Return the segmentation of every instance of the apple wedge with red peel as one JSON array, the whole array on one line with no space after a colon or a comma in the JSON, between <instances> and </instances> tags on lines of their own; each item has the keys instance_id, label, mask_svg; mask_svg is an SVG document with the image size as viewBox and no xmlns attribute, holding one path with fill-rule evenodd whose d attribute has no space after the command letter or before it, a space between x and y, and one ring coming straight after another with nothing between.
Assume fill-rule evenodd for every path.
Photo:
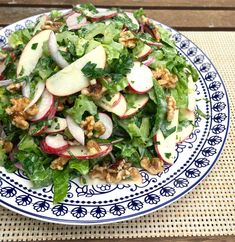
<instances>
[{"instance_id":1,"label":"apple wedge with red peel","mask_svg":"<svg viewBox=\"0 0 235 242\"><path fill-rule=\"evenodd\" d=\"M189 120L190 122L190 124L188 126L184 127L183 126L181 131L177 131L176 136L176 142L177 144L182 142L186 140L189 137L193 130L194 129L195 115L193 111L185 110L183 112L184 118L185 116L184 120Z\"/></svg>"},{"instance_id":2,"label":"apple wedge with red peel","mask_svg":"<svg viewBox=\"0 0 235 242\"><path fill-rule=\"evenodd\" d=\"M175 131L168 136L166 137L165 138L160 128L157 132L154 137L155 145L155 149L160 159L161 159L168 164L172 165L174 162L175 149L176 141L176 136L178 124L178 117L179 111L177 110L175 110L174 117L169 126L169 128L174 128L175 126Z\"/></svg>"},{"instance_id":3,"label":"apple wedge with red peel","mask_svg":"<svg viewBox=\"0 0 235 242\"><path fill-rule=\"evenodd\" d=\"M53 31L52 31L49 36L48 43L48 49L50 54L52 58L59 67L63 69L64 68L69 65L69 64L60 53L58 49L57 40L56 42L56 37Z\"/></svg>"},{"instance_id":4,"label":"apple wedge with red peel","mask_svg":"<svg viewBox=\"0 0 235 242\"><path fill-rule=\"evenodd\" d=\"M85 134L83 129L69 116L67 116L66 119L68 128L72 136L83 146L85 145Z\"/></svg>"},{"instance_id":5,"label":"apple wedge with red peel","mask_svg":"<svg viewBox=\"0 0 235 242\"><path fill-rule=\"evenodd\" d=\"M96 101L97 106L99 106L103 108L105 110L109 112L111 112L115 114L120 117L122 117L125 113L127 109L127 103L124 96L122 94L119 101L115 106L110 107L112 106L105 104L107 103L102 102L102 100Z\"/></svg>"},{"instance_id":6,"label":"apple wedge with red peel","mask_svg":"<svg viewBox=\"0 0 235 242\"><path fill-rule=\"evenodd\" d=\"M29 133L33 135L31 136L37 136L43 133L47 130L48 126L46 125L42 127L40 128L42 129L37 130L36 129L36 125L32 124L29 129ZM34 132L35 129L36 131Z\"/></svg>"},{"instance_id":7,"label":"apple wedge with red peel","mask_svg":"<svg viewBox=\"0 0 235 242\"><path fill-rule=\"evenodd\" d=\"M100 121L104 124L105 128L105 133L100 136L99 138L103 139L107 139L112 135L113 129L113 124L112 119L105 113L100 113L102 112L98 113L98 117Z\"/></svg>"},{"instance_id":8,"label":"apple wedge with red peel","mask_svg":"<svg viewBox=\"0 0 235 242\"><path fill-rule=\"evenodd\" d=\"M89 16L89 19L93 21L100 21L111 18L117 15L117 11L102 11L104 12L100 12L91 16Z\"/></svg>"},{"instance_id":9,"label":"apple wedge with red peel","mask_svg":"<svg viewBox=\"0 0 235 242\"><path fill-rule=\"evenodd\" d=\"M139 62L134 62L134 65L131 70L130 73L127 74L127 77L129 85L129 89L135 93L139 94L143 94L149 91L153 86L153 75L151 70L145 65L144 65Z\"/></svg>"},{"instance_id":10,"label":"apple wedge with red peel","mask_svg":"<svg viewBox=\"0 0 235 242\"><path fill-rule=\"evenodd\" d=\"M195 91L196 87L194 82L193 81L191 74L188 78L188 93L189 91L188 96L188 109L189 111L193 111L195 110L196 102Z\"/></svg>"},{"instance_id":11,"label":"apple wedge with red peel","mask_svg":"<svg viewBox=\"0 0 235 242\"><path fill-rule=\"evenodd\" d=\"M91 62L97 65L96 67L99 68L104 68L106 63L106 56L104 48L100 45L94 49L66 67L47 79L46 83L46 87L49 92L56 96L68 96L75 93L80 91L84 88L90 85L89 78L86 77L81 70L88 62Z\"/></svg>"},{"instance_id":12,"label":"apple wedge with red peel","mask_svg":"<svg viewBox=\"0 0 235 242\"><path fill-rule=\"evenodd\" d=\"M74 146L70 146L67 150L60 154L60 156L68 158L76 157L78 159L94 159L100 157L106 156L108 154L112 151L112 145L100 145L101 151L97 152L97 153L92 155L90 154L89 153L85 146L76 145Z\"/></svg>"},{"instance_id":13,"label":"apple wedge with red peel","mask_svg":"<svg viewBox=\"0 0 235 242\"><path fill-rule=\"evenodd\" d=\"M67 122L65 118L57 117L55 117L50 127L45 130L45 133L49 133L49 134L53 133L57 133L63 131L67 128Z\"/></svg>"},{"instance_id":14,"label":"apple wedge with red peel","mask_svg":"<svg viewBox=\"0 0 235 242\"><path fill-rule=\"evenodd\" d=\"M66 18L66 23L69 31L70 30L75 30L79 29L82 26L88 23L86 18L84 16L78 23L78 18L79 16L80 18L81 14L75 12L73 13Z\"/></svg>"},{"instance_id":15,"label":"apple wedge with red peel","mask_svg":"<svg viewBox=\"0 0 235 242\"><path fill-rule=\"evenodd\" d=\"M41 148L45 153L52 154L58 154L56 155L63 153L69 146L68 142L67 142L61 134L56 134L58 135L49 135L44 138L41 142Z\"/></svg>"},{"instance_id":16,"label":"apple wedge with red peel","mask_svg":"<svg viewBox=\"0 0 235 242\"><path fill-rule=\"evenodd\" d=\"M36 121L39 121L44 119L47 118L51 111L54 105L54 96L45 89L41 97L41 98L37 104L39 110L37 114L30 120L34 122Z\"/></svg>"},{"instance_id":17,"label":"apple wedge with red peel","mask_svg":"<svg viewBox=\"0 0 235 242\"><path fill-rule=\"evenodd\" d=\"M21 74L22 70L23 70L22 76L28 76L33 71L42 55L43 51L43 43L47 41L48 41L50 33L53 31L49 30L43 30L37 34L28 42L23 51L20 57L17 68L17 76L18 78Z\"/></svg>"},{"instance_id":18,"label":"apple wedge with red peel","mask_svg":"<svg viewBox=\"0 0 235 242\"><path fill-rule=\"evenodd\" d=\"M143 94L144 95L139 95L136 100L134 107L128 109L125 113L121 118L123 119L128 118L132 116L137 113L139 109L140 109L146 105L149 99L149 97L148 96Z\"/></svg>"},{"instance_id":19,"label":"apple wedge with red peel","mask_svg":"<svg viewBox=\"0 0 235 242\"><path fill-rule=\"evenodd\" d=\"M145 44L143 48L140 53L139 53L137 57L138 59L142 59L148 56L153 50L151 47Z\"/></svg>"},{"instance_id":20,"label":"apple wedge with red peel","mask_svg":"<svg viewBox=\"0 0 235 242\"><path fill-rule=\"evenodd\" d=\"M45 88L45 82L41 81L39 81L36 86L35 89L34 97L33 98L29 104L24 110L25 111L31 107L39 100L43 93Z\"/></svg>"}]
</instances>

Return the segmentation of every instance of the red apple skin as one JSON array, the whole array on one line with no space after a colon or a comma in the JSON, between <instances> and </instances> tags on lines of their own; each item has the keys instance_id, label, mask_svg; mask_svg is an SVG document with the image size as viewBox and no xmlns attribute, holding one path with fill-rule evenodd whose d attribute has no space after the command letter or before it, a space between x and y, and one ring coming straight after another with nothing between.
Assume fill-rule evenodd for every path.
<instances>
[{"instance_id":1,"label":"red apple skin","mask_svg":"<svg viewBox=\"0 0 235 242\"><path fill-rule=\"evenodd\" d=\"M151 53L152 53L153 49L151 49L143 55L139 56L138 57L139 60L141 60L146 57Z\"/></svg>"},{"instance_id":2,"label":"red apple skin","mask_svg":"<svg viewBox=\"0 0 235 242\"><path fill-rule=\"evenodd\" d=\"M44 126L39 130L32 135L33 136L37 136L45 132L47 130L45 129L49 129L48 128L47 124L46 126Z\"/></svg>"},{"instance_id":3,"label":"red apple skin","mask_svg":"<svg viewBox=\"0 0 235 242\"><path fill-rule=\"evenodd\" d=\"M85 156L86 155L80 156L74 156L78 159L93 159L105 156L111 152L112 150L112 145L105 145L107 146L107 150L106 148L105 150L93 155L87 155ZM71 158L71 156L63 153L61 153L60 156L67 158Z\"/></svg>"},{"instance_id":4,"label":"red apple skin","mask_svg":"<svg viewBox=\"0 0 235 242\"><path fill-rule=\"evenodd\" d=\"M53 154L58 155L65 151L66 151L66 150L69 146L69 144L67 144L63 146L58 148L54 148L47 145L45 139L44 139L40 142L40 146L42 150L42 151L48 154Z\"/></svg>"},{"instance_id":5,"label":"red apple skin","mask_svg":"<svg viewBox=\"0 0 235 242\"><path fill-rule=\"evenodd\" d=\"M144 94L151 90L152 88L152 87L147 90L146 90L142 92L136 90L132 88L132 87L129 83L128 88L131 92L132 92L136 94Z\"/></svg>"},{"instance_id":6,"label":"red apple skin","mask_svg":"<svg viewBox=\"0 0 235 242\"><path fill-rule=\"evenodd\" d=\"M154 146L155 150L158 155L159 159L160 159L166 163L166 164L173 165L173 163L170 163L164 160L164 159L161 155L158 149L158 145L156 143ZM157 133L153 138L155 143L157 142Z\"/></svg>"},{"instance_id":7,"label":"red apple skin","mask_svg":"<svg viewBox=\"0 0 235 242\"><path fill-rule=\"evenodd\" d=\"M105 15L97 17L91 17L89 18L93 21L100 21L111 18L117 15L117 12L113 12L115 13L110 13L109 15Z\"/></svg>"}]
</instances>

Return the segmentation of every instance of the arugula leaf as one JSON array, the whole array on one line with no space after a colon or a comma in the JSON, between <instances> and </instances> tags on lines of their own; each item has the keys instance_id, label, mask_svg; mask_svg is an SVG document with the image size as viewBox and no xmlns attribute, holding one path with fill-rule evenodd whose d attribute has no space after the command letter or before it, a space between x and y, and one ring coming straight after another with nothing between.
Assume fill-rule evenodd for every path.
<instances>
[{"instance_id":1,"label":"arugula leaf","mask_svg":"<svg viewBox=\"0 0 235 242\"><path fill-rule=\"evenodd\" d=\"M75 122L79 124L82 120L83 119L83 115L87 112L91 115L96 115L97 113L97 107L93 101L88 97L84 95L79 95L79 96L75 101L75 103L73 107L67 110L67 114L68 114L73 118Z\"/></svg>"},{"instance_id":2,"label":"arugula leaf","mask_svg":"<svg viewBox=\"0 0 235 242\"><path fill-rule=\"evenodd\" d=\"M73 159L71 160L70 160L69 164L69 168L72 169L73 169L77 170L80 174L84 175L88 174L89 170L89 160L81 160Z\"/></svg>"},{"instance_id":3,"label":"arugula leaf","mask_svg":"<svg viewBox=\"0 0 235 242\"><path fill-rule=\"evenodd\" d=\"M54 193L53 202L54 204L59 202L63 201L66 196L68 191L69 179L69 170L67 166L63 171L55 170L53 171L53 175Z\"/></svg>"}]
</instances>

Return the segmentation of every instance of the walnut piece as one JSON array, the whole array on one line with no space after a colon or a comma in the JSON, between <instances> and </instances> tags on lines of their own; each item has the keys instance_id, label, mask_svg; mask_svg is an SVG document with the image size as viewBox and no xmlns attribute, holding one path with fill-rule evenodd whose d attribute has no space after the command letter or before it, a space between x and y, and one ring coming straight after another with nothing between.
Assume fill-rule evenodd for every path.
<instances>
[{"instance_id":1,"label":"walnut piece","mask_svg":"<svg viewBox=\"0 0 235 242\"><path fill-rule=\"evenodd\" d=\"M2 147L5 151L6 153L10 153L12 151L13 147L13 146L12 142L8 141L0 140L0 147Z\"/></svg>"},{"instance_id":2,"label":"walnut piece","mask_svg":"<svg viewBox=\"0 0 235 242\"><path fill-rule=\"evenodd\" d=\"M166 97L167 103L167 121L169 121L169 122L173 120L174 116L174 113L176 109L176 102L173 96L168 96Z\"/></svg>"},{"instance_id":3,"label":"walnut piece","mask_svg":"<svg viewBox=\"0 0 235 242\"><path fill-rule=\"evenodd\" d=\"M50 20L46 20L44 24L41 26L41 30L51 30L55 32L57 32L59 29L63 24L62 22L54 22Z\"/></svg>"},{"instance_id":4,"label":"walnut piece","mask_svg":"<svg viewBox=\"0 0 235 242\"><path fill-rule=\"evenodd\" d=\"M134 48L136 46L137 40L133 33L130 31L122 31L120 34L119 41L121 44L128 48Z\"/></svg>"},{"instance_id":5,"label":"walnut piece","mask_svg":"<svg viewBox=\"0 0 235 242\"><path fill-rule=\"evenodd\" d=\"M59 157L54 160L52 162L50 166L51 169L56 170L63 170L65 164L68 162L69 158L61 157Z\"/></svg>"},{"instance_id":6,"label":"walnut piece","mask_svg":"<svg viewBox=\"0 0 235 242\"><path fill-rule=\"evenodd\" d=\"M151 174L155 175L163 171L163 162L162 160L158 158L153 158L151 161L148 157L144 157L141 161L140 163L141 167L148 171Z\"/></svg>"},{"instance_id":7,"label":"walnut piece","mask_svg":"<svg viewBox=\"0 0 235 242\"><path fill-rule=\"evenodd\" d=\"M13 83L9 85L8 85L6 89L10 92L13 93L14 93L20 90L22 86L22 83Z\"/></svg>"},{"instance_id":8,"label":"walnut piece","mask_svg":"<svg viewBox=\"0 0 235 242\"><path fill-rule=\"evenodd\" d=\"M94 167L90 173L90 175L92 179L97 178L101 180L105 181L109 183L118 183L125 180L131 180L137 183L141 183L142 182L142 178L137 168L133 167L132 167L130 163L125 163L127 162L123 159L124 160L120 160L113 164L109 166L100 166L98 165L94 166Z\"/></svg>"},{"instance_id":9,"label":"walnut piece","mask_svg":"<svg viewBox=\"0 0 235 242\"><path fill-rule=\"evenodd\" d=\"M96 141L92 140L89 140L86 145L88 152L90 155L93 155L101 151L101 149L99 145Z\"/></svg>"},{"instance_id":10,"label":"walnut piece","mask_svg":"<svg viewBox=\"0 0 235 242\"><path fill-rule=\"evenodd\" d=\"M158 81L159 85L160 85L166 88L175 88L176 84L177 80L178 82L178 77L175 75L171 74L167 68L160 67L153 71L152 72L154 76Z\"/></svg>"},{"instance_id":11,"label":"walnut piece","mask_svg":"<svg viewBox=\"0 0 235 242\"><path fill-rule=\"evenodd\" d=\"M93 116L88 116L80 123L80 127L84 130L85 134L88 138L90 138L94 135L97 138L104 134L105 130L106 130L104 124L100 121L95 122L95 120Z\"/></svg>"},{"instance_id":12,"label":"walnut piece","mask_svg":"<svg viewBox=\"0 0 235 242\"><path fill-rule=\"evenodd\" d=\"M102 98L103 94L106 90L105 86L104 88L100 83L96 82L95 84L93 80L92 80L94 84L91 84L91 85L87 87L82 89L81 92L81 94L92 97L93 99L97 100L101 98Z\"/></svg>"},{"instance_id":13,"label":"walnut piece","mask_svg":"<svg viewBox=\"0 0 235 242\"><path fill-rule=\"evenodd\" d=\"M12 124L19 128L24 130L29 128L29 123L25 120L29 120L30 119L38 113L38 108L36 104L26 110L25 109L28 105L30 102L30 100L28 98L24 97L22 98L14 98L10 99L12 106L7 108L6 109L7 114L11 116L12 118Z\"/></svg>"}]
</instances>

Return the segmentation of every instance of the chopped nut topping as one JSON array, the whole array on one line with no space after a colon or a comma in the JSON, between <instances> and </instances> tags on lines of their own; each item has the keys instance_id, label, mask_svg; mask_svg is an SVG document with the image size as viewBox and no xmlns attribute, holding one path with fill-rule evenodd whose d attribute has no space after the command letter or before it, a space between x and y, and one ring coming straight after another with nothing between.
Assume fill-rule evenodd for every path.
<instances>
[{"instance_id":1,"label":"chopped nut topping","mask_svg":"<svg viewBox=\"0 0 235 242\"><path fill-rule=\"evenodd\" d=\"M51 169L56 170L63 170L65 164L68 162L69 158L61 157L59 157L54 160L52 162L50 166Z\"/></svg>"},{"instance_id":2,"label":"chopped nut topping","mask_svg":"<svg viewBox=\"0 0 235 242\"><path fill-rule=\"evenodd\" d=\"M106 88L101 85L101 84L97 82L98 83L92 84L89 86L85 88L84 88L81 90L81 94L85 94L84 95L92 97L92 98L97 100L101 98L103 95L103 94L106 90Z\"/></svg>"},{"instance_id":3,"label":"chopped nut topping","mask_svg":"<svg viewBox=\"0 0 235 242\"><path fill-rule=\"evenodd\" d=\"M95 122L95 120L93 116L88 116L87 118L80 123L80 127L83 128L84 131L86 136L89 138L91 138L93 135L97 138L104 134L105 130L106 130L104 125L101 121ZM96 131L95 134L96 135L94 135L94 131Z\"/></svg>"},{"instance_id":4,"label":"chopped nut topping","mask_svg":"<svg viewBox=\"0 0 235 242\"><path fill-rule=\"evenodd\" d=\"M119 42L123 45L128 48L134 48L136 46L137 40L133 33L130 31L122 31L120 34Z\"/></svg>"},{"instance_id":5,"label":"chopped nut topping","mask_svg":"<svg viewBox=\"0 0 235 242\"><path fill-rule=\"evenodd\" d=\"M13 147L13 146L12 142L8 141L0 140L0 147L2 147L5 151L6 153L10 153L12 151Z\"/></svg>"},{"instance_id":6,"label":"chopped nut topping","mask_svg":"<svg viewBox=\"0 0 235 242\"><path fill-rule=\"evenodd\" d=\"M167 68L160 67L162 68L157 68L156 70L152 71L152 72L154 76L158 81L159 85L160 85L166 88L175 88L176 84L177 80L178 82L178 77L175 75L171 74Z\"/></svg>"},{"instance_id":7,"label":"chopped nut topping","mask_svg":"<svg viewBox=\"0 0 235 242\"><path fill-rule=\"evenodd\" d=\"M6 89L10 92L13 93L14 93L20 90L22 86L22 83L13 83L9 85L8 85Z\"/></svg>"},{"instance_id":8,"label":"chopped nut topping","mask_svg":"<svg viewBox=\"0 0 235 242\"><path fill-rule=\"evenodd\" d=\"M163 171L163 162L162 160L158 158L153 158L151 161L148 157L144 157L141 161L140 163L142 168L143 168L149 172L151 174L155 175Z\"/></svg>"},{"instance_id":9,"label":"chopped nut topping","mask_svg":"<svg viewBox=\"0 0 235 242\"><path fill-rule=\"evenodd\" d=\"M174 116L174 113L176 109L176 102L173 96L168 96L166 97L167 103L167 119L169 122L173 120Z\"/></svg>"},{"instance_id":10,"label":"chopped nut topping","mask_svg":"<svg viewBox=\"0 0 235 242\"><path fill-rule=\"evenodd\" d=\"M125 180L129 180L129 179L137 183L139 183L143 180L137 168L131 166L131 164L126 162L125 160L120 160L110 166L100 166L96 165L93 169L90 174L91 178L97 178L101 180L103 180L110 183L118 183Z\"/></svg>"},{"instance_id":11,"label":"chopped nut topping","mask_svg":"<svg viewBox=\"0 0 235 242\"><path fill-rule=\"evenodd\" d=\"M31 107L26 110L25 109L28 105L30 102L30 100L28 98L24 97L22 98L13 98L10 100L12 104L12 106L7 108L6 111L11 117L12 115L12 124L19 128L24 130L29 128L29 124L26 120L30 119L38 113L38 108L35 103L32 107Z\"/></svg>"},{"instance_id":12,"label":"chopped nut topping","mask_svg":"<svg viewBox=\"0 0 235 242\"><path fill-rule=\"evenodd\" d=\"M159 32L159 28L157 24L155 24L152 20L148 18L143 15L142 15L140 19L140 22L145 25L148 26L157 42L160 42L161 37Z\"/></svg>"},{"instance_id":13,"label":"chopped nut topping","mask_svg":"<svg viewBox=\"0 0 235 242\"><path fill-rule=\"evenodd\" d=\"M55 22L48 20L47 19L42 27L41 25L41 30L51 30L55 32L57 32L59 29L63 24L62 22Z\"/></svg>"},{"instance_id":14,"label":"chopped nut topping","mask_svg":"<svg viewBox=\"0 0 235 242\"><path fill-rule=\"evenodd\" d=\"M101 152L101 149L99 145L96 141L92 140L90 140L87 142L87 146L86 146L88 150L89 154L93 155L99 152L100 150Z\"/></svg>"}]
</instances>

